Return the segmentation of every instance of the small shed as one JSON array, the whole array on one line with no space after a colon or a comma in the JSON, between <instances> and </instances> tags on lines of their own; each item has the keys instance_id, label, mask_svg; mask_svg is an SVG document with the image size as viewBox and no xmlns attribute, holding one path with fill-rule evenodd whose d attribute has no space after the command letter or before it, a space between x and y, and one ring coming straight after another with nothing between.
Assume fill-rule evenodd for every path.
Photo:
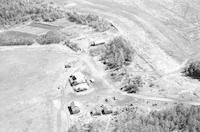
<instances>
[{"instance_id":1,"label":"small shed","mask_svg":"<svg viewBox=\"0 0 200 132\"><path fill-rule=\"evenodd\" d=\"M102 114L104 115L108 114L112 114L113 110L112 112L112 109L106 106L102 106Z\"/></svg>"}]
</instances>

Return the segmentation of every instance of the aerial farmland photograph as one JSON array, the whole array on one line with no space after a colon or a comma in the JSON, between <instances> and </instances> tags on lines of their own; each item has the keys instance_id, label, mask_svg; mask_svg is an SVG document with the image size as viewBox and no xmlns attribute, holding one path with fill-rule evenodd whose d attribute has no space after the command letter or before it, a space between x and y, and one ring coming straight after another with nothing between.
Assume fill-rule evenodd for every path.
<instances>
[{"instance_id":1,"label":"aerial farmland photograph","mask_svg":"<svg viewBox=\"0 0 200 132\"><path fill-rule=\"evenodd\" d=\"M200 0L0 0L0 132L200 132Z\"/></svg>"}]
</instances>

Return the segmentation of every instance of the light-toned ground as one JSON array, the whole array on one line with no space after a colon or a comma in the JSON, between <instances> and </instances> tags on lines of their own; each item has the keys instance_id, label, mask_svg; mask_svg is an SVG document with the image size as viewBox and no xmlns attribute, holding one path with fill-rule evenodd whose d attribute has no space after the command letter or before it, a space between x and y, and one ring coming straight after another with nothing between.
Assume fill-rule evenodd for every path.
<instances>
[{"instance_id":1,"label":"light-toned ground","mask_svg":"<svg viewBox=\"0 0 200 132\"><path fill-rule=\"evenodd\" d=\"M0 116L1 120L0 127L1 131L20 131L45 131L51 128L51 103L52 98L56 98L60 94L57 90L56 82L63 73L64 71L64 64L74 57L72 51L68 50L61 50L60 47L55 45L56 46L40 46L30 47L22 46L14 49L10 49L4 50L0 49L0 60L1 65L0 74L0 99L2 100L0 103ZM35 127L37 123L38 127Z\"/></svg>"}]
</instances>

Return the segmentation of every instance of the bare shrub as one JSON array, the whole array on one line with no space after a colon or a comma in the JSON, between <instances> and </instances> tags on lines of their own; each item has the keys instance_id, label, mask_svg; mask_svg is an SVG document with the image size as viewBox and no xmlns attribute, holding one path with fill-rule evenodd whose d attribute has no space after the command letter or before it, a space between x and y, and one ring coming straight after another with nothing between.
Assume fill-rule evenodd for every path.
<instances>
[{"instance_id":1,"label":"bare shrub","mask_svg":"<svg viewBox=\"0 0 200 132\"><path fill-rule=\"evenodd\" d=\"M200 61L192 61L194 62L189 62L191 63L187 66L186 67L183 72L184 72L185 75L195 79L200 79Z\"/></svg>"},{"instance_id":2,"label":"bare shrub","mask_svg":"<svg viewBox=\"0 0 200 132\"><path fill-rule=\"evenodd\" d=\"M64 37L61 32L55 31L48 31L46 34L39 36L36 40L38 43L42 45L47 44L52 44L59 43L64 40Z\"/></svg>"}]
</instances>

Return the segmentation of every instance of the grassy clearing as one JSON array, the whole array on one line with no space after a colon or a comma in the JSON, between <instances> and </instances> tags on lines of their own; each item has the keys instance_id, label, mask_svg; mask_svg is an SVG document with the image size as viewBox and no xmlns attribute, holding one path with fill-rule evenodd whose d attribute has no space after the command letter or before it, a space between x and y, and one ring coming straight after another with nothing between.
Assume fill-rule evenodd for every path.
<instances>
[{"instance_id":1,"label":"grassy clearing","mask_svg":"<svg viewBox=\"0 0 200 132\"><path fill-rule=\"evenodd\" d=\"M43 0L4 0L0 0L0 28L11 25L13 25L25 22L31 20L39 21L40 20L47 21L49 22L54 21L57 19L62 18L64 17L64 13L58 9L52 7L47 4L44 3Z\"/></svg>"},{"instance_id":2,"label":"grassy clearing","mask_svg":"<svg viewBox=\"0 0 200 132\"><path fill-rule=\"evenodd\" d=\"M26 33L15 31L7 31L5 32L0 34L0 46L6 46L21 45L29 45L33 44L35 39L38 36L31 34Z\"/></svg>"},{"instance_id":3,"label":"grassy clearing","mask_svg":"<svg viewBox=\"0 0 200 132\"><path fill-rule=\"evenodd\" d=\"M67 14L68 16L68 20L72 22L77 22L75 23L80 24L87 25L93 28L97 31L98 31L102 32L107 30L111 28L111 24L107 21L103 19L96 15L90 14L83 14L75 12L69 12Z\"/></svg>"}]
</instances>

